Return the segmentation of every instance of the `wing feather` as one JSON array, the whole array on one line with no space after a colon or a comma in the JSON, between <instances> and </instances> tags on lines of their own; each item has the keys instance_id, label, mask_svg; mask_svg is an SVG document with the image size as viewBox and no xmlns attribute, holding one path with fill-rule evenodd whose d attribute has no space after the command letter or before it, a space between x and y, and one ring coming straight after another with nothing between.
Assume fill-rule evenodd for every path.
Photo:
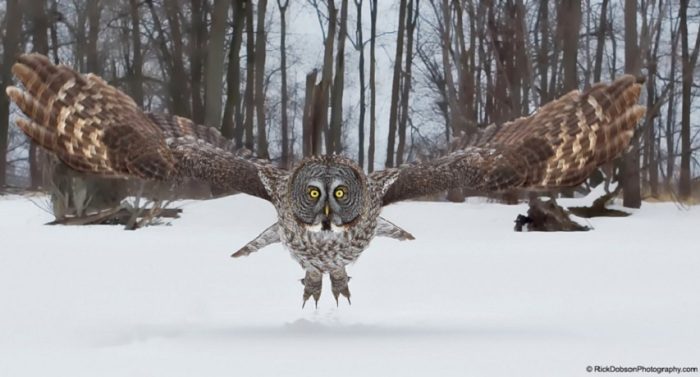
<instances>
[{"instance_id":1,"label":"wing feather","mask_svg":"<svg viewBox=\"0 0 700 377\"><path fill-rule=\"evenodd\" d=\"M203 180L216 186L218 190L243 192L269 200L269 196L261 182L257 172L262 168L275 169L269 164L235 152L235 146L215 129L195 124L187 118L143 112L130 97L93 74L81 75L66 66L52 64L45 56L37 54L23 54L11 70L22 84L24 89L11 86L6 89L7 94L29 119L19 119L16 124L36 143L55 154L71 168L84 172L116 177L134 177L159 180L178 180L187 176Z\"/></svg>"},{"instance_id":2,"label":"wing feather","mask_svg":"<svg viewBox=\"0 0 700 377\"><path fill-rule=\"evenodd\" d=\"M467 188L481 192L500 191L516 188L531 189L547 189L569 187L580 184L599 166L614 159L627 148L637 124L646 111L638 103L641 87L634 76L624 75L610 84L597 83L585 92L573 91L545 105L533 114L499 125L491 125L479 134L465 138L460 149L438 159L399 168L399 176L383 197L383 204L387 204L455 188Z\"/></svg>"}]
</instances>

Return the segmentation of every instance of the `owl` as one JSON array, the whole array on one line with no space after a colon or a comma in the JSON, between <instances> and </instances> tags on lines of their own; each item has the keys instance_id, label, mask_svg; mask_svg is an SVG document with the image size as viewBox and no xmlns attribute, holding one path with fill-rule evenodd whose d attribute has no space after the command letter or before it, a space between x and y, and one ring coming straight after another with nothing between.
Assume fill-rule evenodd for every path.
<instances>
[{"instance_id":1,"label":"owl","mask_svg":"<svg viewBox=\"0 0 700 377\"><path fill-rule=\"evenodd\" d=\"M199 179L225 192L240 192L269 201L277 210L277 221L235 253L234 257L246 256L274 243L282 243L304 271L302 307L311 296L318 304L324 274L329 274L332 292L337 302L340 295L351 301L346 266L356 261L377 236L404 240L414 239L410 233L382 217L382 207L393 203L457 188L464 188L485 193L516 189L545 190L575 186L584 181L597 167L614 159L626 149L645 108L638 105L641 86L633 76L625 75L609 84L598 83L583 92L573 91L543 106L531 115L498 125L492 125L475 135L460 149L436 159L366 174L353 160L337 155L307 157L290 170L279 168L236 147L213 128L195 124L187 118L142 111L131 98L93 74L82 75L65 66L52 64L46 57L36 54L24 54L11 69L24 88L9 86L5 92L26 116L16 123L35 143L50 151L74 170L113 177L128 177L177 182L187 178Z\"/></svg>"}]
</instances>

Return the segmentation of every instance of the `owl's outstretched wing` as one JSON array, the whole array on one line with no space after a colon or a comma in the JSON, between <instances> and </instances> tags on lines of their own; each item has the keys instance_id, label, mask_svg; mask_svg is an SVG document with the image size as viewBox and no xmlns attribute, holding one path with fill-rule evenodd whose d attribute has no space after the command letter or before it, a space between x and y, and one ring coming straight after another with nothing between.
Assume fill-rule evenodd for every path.
<instances>
[{"instance_id":1,"label":"owl's outstretched wing","mask_svg":"<svg viewBox=\"0 0 700 377\"><path fill-rule=\"evenodd\" d=\"M569 187L580 184L599 166L614 159L626 149L632 137L635 127L645 112L645 107L637 105L641 87L634 76L626 75L609 84L598 83L584 92L573 91L545 105L533 114L501 125L493 125L487 128L466 147L431 161L400 167L398 177L383 195L383 205L455 188L467 188L483 192L489 192L520 188L533 190ZM386 171L379 171L372 174L381 175Z\"/></svg>"},{"instance_id":2,"label":"owl's outstretched wing","mask_svg":"<svg viewBox=\"0 0 700 377\"><path fill-rule=\"evenodd\" d=\"M24 86L24 90L11 86L6 89L7 94L29 119L18 119L17 124L33 141L51 152L72 168L79 171L115 177L134 177L159 180L176 180L187 177L203 180L220 190L242 192L268 200L269 196L258 175L259 169L275 169L270 165L235 152L234 146L215 129L195 124L187 118L143 112L130 97L93 74L82 75L65 66L52 64L44 55L26 54L20 56L11 70Z\"/></svg>"}]
</instances>

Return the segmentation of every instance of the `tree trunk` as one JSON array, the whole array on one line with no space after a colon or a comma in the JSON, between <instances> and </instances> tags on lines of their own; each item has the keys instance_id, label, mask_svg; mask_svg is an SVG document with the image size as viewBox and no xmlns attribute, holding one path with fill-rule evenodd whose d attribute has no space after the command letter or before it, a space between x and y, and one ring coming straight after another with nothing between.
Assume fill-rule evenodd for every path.
<instances>
[{"instance_id":1,"label":"tree trunk","mask_svg":"<svg viewBox=\"0 0 700 377\"><path fill-rule=\"evenodd\" d=\"M246 11L246 66L246 82L244 98L245 116L244 126L245 134L245 140L244 144L246 148L252 151L254 148L253 124L255 107L254 89L255 77L255 45L253 7L251 3L246 3L245 9Z\"/></svg>"},{"instance_id":2,"label":"tree trunk","mask_svg":"<svg viewBox=\"0 0 700 377\"><path fill-rule=\"evenodd\" d=\"M51 50L54 64L59 64L59 57L58 52L59 48L58 35L58 21L57 17L58 13L58 0L51 0L51 7L50 11L54 18L50 24L50 30Z\"/></svg>"},{"instance_id":3,"label":"tree trunk","mask_svg":"<svg viewBox=\"0 0 700 377\"><path fill-rule=\"evenodd\" d=\"M283 168L287 168L290 162L289 143L289 135L288 104L289 100L288 96L287 79L286 41L286 11L290 0L284 0L284 2L277 0L278 6L280 13L280 32L281 86L281 131L282 135L281 158L281 165Z\"/></svg>"},{"instance_id":4,"label":"tree trunk","mask_svg":"<svg viewBox=\"0 0 700 377\"><path fill-rule=\"evenodd\" d=\"M365 65L364 44L362 26L362 8L363 0L354 0L356 7L356 12L357 16L356 25L357 48L359 51L359 68L358 66L360 85L360 110L358 128L358 163L361 168L364 168L364 163L365 151L364 147L365 139L365 124L366 102Z\"/></svg>"},{"instance_id":5,"label":"tree trunk","mask_svg":"<svg viewBox=\"0 0 700 377\"><path fill-rule=\"evenodd\" d=\"M190 82L191 82L192 120L196 123L217 127L219 123L212 124L207 123L206 114L202 97L202 74L205 51L212 53L214 45L212 45L212 49L207 50L206 41L206 15L204 11L204 0L191 0L191 28L189 36ZM215 4L215 10L212 14L212 40L223 39L224 29L221 24L221 13L216 12L217 9ZM221 60L223 60L223 40L218 44L219 50L214 54L221 55ZM213 29L216 27L219 34L215 34ZM219 75L222 74L223 68L220 68ZM221 76L218 76L219 82L221 81ZM217 0L218 4L222 0Z\"/></svg>"},{"instance_id":6,"label":"tree trunk","mask_svg":"<svg viewBox=\"0 0 700 377\"><path fill-rule=\"evenodd\" d=\"M87 68L88 72L99 73L99 69L100 65L98 52L98 40L100 24L101 11L102 7L99 0L87 1L88 13L88 27L89 25L87 43Z\"/></svg>"},{"instance_id":7,"label":"tree trunk","mask_svg":"<svg viewBox=\"0 0 700 377\"><path fill-rule=\"evenodd\" d=\"M240 61L240 52L243 36L243 29L246 18L246 12L245 8L249 4L242 1L233 1L233 33L228 57L227 78L227 94L221 130L223 136L229 139L234 139L236 146L243 146L243 140L244 124L241 112L241 99L240 86L241 82Z\"/></svg>"},{"instance_id":8,"label":"tree trunk","mask_svg":"<svg viewBox=\"0 0 700 377\"><path fill-rule=\"evenodd\" d=\"M341 138L342 134L343 94L344 90L345 56L345 41L347 37L347 26L348 0L342 0L341 4L340 21L339 26L336 59L335 76L331 96L331 119L329 128L331 136L330 138L331 144L328 149L334 153L339 154L342 152Z\"/></svg>"},{"instance_id":9,"label":"tree trunk","mask_svg":"<svg viewBox=\"0 0 700 377\"><path fill-rule=\"evenodd\" d=\"M320 86L320 93L314 99L318 107L318 111L316 117L320 123L316 124L319 128L313 132L315 136L317 131L325 131L325 150L326 154L333 154L331 135L328 128L328 106L330 90L333 73L333 49L336 31L337 17L334 0L328 0L327 4L328 10L328 30L324 44L324 56L321 81ZM314 151L320 154L320 149Z\"/></svg>"},{"instance_id":10,"label":"tree trunk","mask_svg":"<svg viewBox=\"0 0 700 377\"><path fill-rule=\"evenodd\" d=\"M675 93L677 50L679 35L677 28L675 31L672 23L673 18L669 16L669 24L670 36L672 43L670 58L670 65L669 97L667 109L666 124L666 171L665 188L667 192L672 192L672 180L675 170L675 140L674 136L675 130L675 110L676 98Z\"/></svg>"},{"instance_id":11,"label":"tree trunk","mask_svg":"<svg viewBox=\"0 0 700 377\"><path fill-rule=\"evenodd\" d=\"M409 0L408 7L408 14L406 20L407 37L406 44L405 68L402 83L401 107L399 124L398 129L398 143L396 155L396 166L403 164L406 145L406 128L408 120L409 101L409 97L411 90L413 53L414 34L416 27L419 14L419 0L415 0L415 7L414 0Z\"/></svg>"},{"instance_id":12,"label":"tree trunk","mask_svg":"<svg viewBox=\"0 0 700 377\"><path fill-rule=\"evenodd\" d=\"M29 4L33 28L32 39L35 52L48 55L49 51L48 40L48 18L45 6L45 0L32 0ZM43 152L37 148L36 143L30 139L28 157L30 172L30 188L35 189L44 186L43 177ZM90 24L91 30L90 34L93 35L92 28L94 27L92 17L94 10L91 6L89 10L90 16ZM90 42L88 46L93 46ZM90 61L90 55L87 60Z\"/></svg>"},{"instance_id":13,"label":"tree trunk","mask_svg":"<svg viewBox=\"0 0 700 377\"><path fill-rule=\"evenodd\" d=\"M579 33L581 21L581 6L580 1L574 0L562 0L557 17L559 26L559 33L562 39L563 44L562 49L563 55L562 59L563 73L563 87L562 94L578 88L578 81L577 66Z\"/></svg>"},{"instance_id":14,"label":"tree trunk","mask_svg":"<svg viewBox=\"0 0 700 377\"><path fill-rule=\"evenodd\" d=\"M660 106L659 102L663 99L657 94L656 86L656 82L658 50L660 45L661 23L663 16L664 5L662 0L659 0L658 5L659 14L652 29L654 45L647 47L647 105L647 111L645 127L645 165L648 179L646 181L648 184L649 194L653 197L658 197L658 162L656 148L656 137L655 120L659 114L655 109ZM647 43L651 43L652 36L648 36Z\"/></svg>"},{"instance_id":15,"label":"tree trunk","mask_svg":"<svg viewBox=\"0 0 700 377\"><path fill-rule=\"evenodd\" d=\"M551 97L548 93L548 71L550 60L549 56L550 52L549 41L550 36L549 29L549 15L548 2L540 2L538 15L539 29L539 33L541 40L538 52L538 68L540 76L540 89L540 105L543 105L551 100Z\"/></svg>"},{"instance_id":16,"label":"tree trunk","mask_svg":"<svg viewBox=\"0 0 700 377\"><path fill-rule=\"evenodd\" d=\"M401 0L399 7L398 33L397 34L393 76L392 87L388 129L387 154L385 166L389 168L394 166L395 140L397 128L398 112L399 93L402 65L406 12L407 4L406 0Z\"/></svg>"},{"instance_id":17,"label":"tree trunk","mask_svg":"<svg viewBox=\"0 0 700 377\"><path fill-rule=\"evenodd\" d=\"M169 80L170 82L171 95L175 100L173 109L171 109L174 114L187 117L191 117L191 113L188 98L192 98L188 93L188 82L184 67L182 37L179 14L178 8L179 8L178 0L165 0L164 5L170 29L170 33L172 44L171 60L172 68Z\"/></svg>"},{"instance_id":18,"label":"tree trunk","mask_svg":"<svg viewBox=\"0 0 700 377\"><path fill-rule=\"evenodd\" d=\"M223 85L222 79L224 70L224 66L225 54L224 56L225 31L227 23L230 0L215 0L212 13L211 28L207 50L207 58L205 104L204 124L218 128L221 123L221 117Z\"/></svg>"},{"instance_id":19,"label":"tree trunk","mask_svg":"<svg viewBox=\"0 0 700 377\"><path fill-rule=\"evenodd\" d=\"M623 191L623 206L630 208L641 208L640 171L639 160L640 156L639 149L639 138L633 138L630 151L624 154L622 181ZM638 76L640 71L640 63L637 33L637 8L636 0L625 0L625 72L633 75Z\"/></svg>"},{"instance_id":20,"label":"tree trunk","mask_svg":"<svg viewBox=\"0 0 700 377\"><path fill-rule=\"evenodd\" d=\"M370 71L369 75L370 99L370 125L368 149L368 160L367 167L368 172L374 171L375 149L376 114L376 61L375 56L376 34L377 8L377 0L370 0L370 18L371 24L370 47Z\"/></svg>"},{"instance_id":21,"label":"tree trunk","mask_svg":"<svg viewBox=\"0 0 700 377\"><path fill-rule=\"evenodd\" d=\"M596 37L597 39L595 59L594 65L593 82L601 82L602 64L603 56L605 44L605 38L607 27L607 11L609 0L603 0L601 7L600 20L598 28L596 32Z\"/></svg>"},{"instance_id":22,"label":"tree trunk","mask_svg":"<svg viewBox=\"0 0 700 377\"><path fill-rule=\"evenodd\" d=\"M650 196L654 197L658 197L658 166L655 157L655 141L656 137L655 133L654 122L656 114L652 114L649 110L646 116L644 127L645 132L644 151L645 170L647 177L645 181L648 185ZM656 73L656 65L655 63L656 57L653 57L654 61L650 60L647 69L647 109L652 109L660 99L657 97L655 77Z\"/></svg>"},{"instance_id":23,"label":"tree trunk","mask_svg":"<svg viewBox=\"0 0 700 377\"><path fill-rule=\"evenodd\" d=\"M142 73L143 61L141 39L140 19L139 10L139 0L129 0L130 8L131 37L133 50L133 58L131 70L131 76L129 79L130 94L138 106L143 106L144 99L143 84L143 75Z\"/></svg>"},{"instance_id":24,"label":"tree trunk","mask_svg":"<svg viewBox=\"0 0 700 377\"><path fill-rule=\"evenodd\" d=\"M682 49L682 94L681 125L681 141L680 145L681 149L680 153L681 157L680 169L679 188L678 192L681 199L686 200L690 198L692 193L691 182L691 161L692 157L691 144L691 123L690 119L693 78L694 71L700 49L700 34L696 33L695 37L696 39L694 48L691 53L689 49L687 12L689 0L681 0L680 21L680 29ZM700 33L700 24L698 29Z\"/></svg>"},{"instance_id":25,"label":"tree trunk","mask_svg":"<svg viewBox=\"0 0 700 377\"><path fill-rule=\"evenodd\" d=\"M320 110L314 108L314 95L316 95L316 87L317 71L314 70L306 75L305 94L305 99L303 115L302 134L302 151L303 157L308 157L314 155L314 127L313 123L314 119L314 112Z\"/></svg>"},{"instance_id":26,"label":"tree trunk","mask_svg":"<svg viewBox=\"0 0 700 377\"><path fill-rule=\"evenodd\" d=\"M11 68L16 58L19 51L19 45L22 26L22 12L20 7L19 0L7 0L5 4L5 29L4 38L2 38L3 48L3 63L0 67L2 87L6 87L12 83L12 77ZM6 186L6 179L7 163L6 159L9 127L10 119L9 114L10 105L8 97L4 95L0 95L0 187Z\"/></svg>"},{"instance_id":27,"label":"tree trunk","mask_svg":"<svg viewBox=\"0 0 700 377\"><path fill-rule=\"evenodd\" d=\"M521 0L517 0L515 4L515 9L514 24L516 28L515 33L515 55L516 67L515 71L518 79L517 85L513 87L518 91L519 95L514 98L518 100L512 104L517 107L515 111L515 116L520 116L530 114L530 93L532 85L532 64L527 51L528 39L528 34L526 15L526 8Z\"/></svg>"},{"instance_id":28,"label":"tree trunk","mask_svg":"<svg viewBox=\"0 0 700 377\"><path fill-rule=\"evenodd\" d=\"M172 54L169 49L165 34L159 17L152 0L145 0L150 9L161 55L162 61L168 77L166 78L169 95L171 112L175 115L190 117L190 112L187 99L187 87L185 77L184 63L182 57L182 39L179 26L178 7L177 0L164 0L165 7L168 17L171 30L171 38L173 42L173 49Z\"/></svg>"},{"instance_id":29,"label":"tree trunk","mask_svg":"<svg viewBox=\"0 0 700 377\"><path fill-rule=\"evenodd\" d=\"M471 112L471 118L474 123L474 127L476 127L480 121L480 112L483 106L480 93L481 85L481 69L480 64L477 64L477 59L479 47L477 41L480 25L478 17L479 7L473 3L468 5L470 35L469 38L470 42L469 61L472 77L470 80L469 97L473 103L470 110Z\"/></svg>"},{"instance_id":30,"label":"tree trunk","mask_svg":"<svg viewBox=\"0 0 700 377\"><path fill-rule=\"evenodd\" d=\"M266 44L265 23L265 16L267 4L267 0L259 0L257 12L257 26L255 52L255 101L257 124L257 155L259 158L268 159L269 155L265 124L265 94L263 85L265 77Z\"/></svg>"}]
</instances>

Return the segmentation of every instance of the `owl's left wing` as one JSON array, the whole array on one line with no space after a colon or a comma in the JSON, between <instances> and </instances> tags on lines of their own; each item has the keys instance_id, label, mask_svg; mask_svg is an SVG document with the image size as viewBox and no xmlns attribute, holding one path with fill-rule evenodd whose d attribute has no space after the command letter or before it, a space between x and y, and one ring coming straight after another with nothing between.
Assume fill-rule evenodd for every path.
<instances>
[{"instance_id":1,"label":"owl's left wing","mask_svg":"<svg viewBox=\"0 0 700 377\"><path fill-rule=\"evenodd\" d=\"M626 75L609 84L598 83L584 92L573 91L547 104L531 115L498 126L493 125L484 130L471 145L431 161L400 167L398 176L383 196L383 205L456 188L467 188L482 192L491 192L512 189L546 189L570 187L580 184L599 166L614 159L626 149L632 137L635 127L645 112L645 107L637 105L641 87L634 76ZM371 174L378 179L389 171L379 171Z\"/></svg>"},{"instance_id":2,"label":"owl's left wing","mask_svg":"<svg viewBox=\"0 0 700 377\"><path fill-rule=\"evenodd\" d=\"M23 83L24 89L11 86L6 89L8 95L28 118L18 119L16 123L34 142L57 155L62 161L75 170L110 177L134 177L152 180L178 181L183 178L195 178L209 183L220 192L242 192L268 200L269 195L259 175L260 170L276 170L270 164L236 152L233 144L213 128L195 124L190 120L182 117L143 112L129 96L92 74L82 75L65 66L52 64L45 56L37 54L20 55L11 72Z\"/></svg>"}]
</instances>

